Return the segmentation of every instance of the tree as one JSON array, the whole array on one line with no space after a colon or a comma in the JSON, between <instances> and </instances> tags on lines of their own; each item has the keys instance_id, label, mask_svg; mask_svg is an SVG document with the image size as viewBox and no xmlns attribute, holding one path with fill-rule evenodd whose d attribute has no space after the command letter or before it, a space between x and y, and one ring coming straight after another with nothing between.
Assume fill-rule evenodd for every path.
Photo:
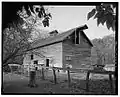
<instances>
[{"instance_id":1,"label":"tree","mask_svg":"<svg viewBox=\"0 0 120 97\"><path fill-rule=\"evenodd\" d=\"M50 13L48 12L48 8L44 8L43 6L34 5L33 8L33 12L29 6L27 11L23 6L22 10L20 10L16 13L23 19L24 23L23 26L26 30L30 30L32 34L38 34L35 36L39 36L39 38L46 38L47 35L44 35L47 33L44 33L45 31L41 29L38 28L47 27L49 26L49 21L52 17ZM35 39L34 35L33 38L34 39Z\"/></svg>"},{"instance_id":2,"label":"tree","mask_svg":"<svg viewBox=\"0 0 120 97\"><path fill-rule=\"evenodd\" d=\"M30 44L29 46L30 43L28 41L28 36L29 38L28 32L26 32L23 30L22 29L19 24L19 26L12 25L14 26L9 27L11 28L6 28L3 33L3 64L6 65L7 63L11 63L15 57L19 56L19 54L20 56L22 52L23 53L22 51L29 48Z\"/></svg>"},{"instance_id":3,"label":"tree","mask_svg":"<svg viewBox=\"0 0 120 97\"><path fill-rule=\"evenodd\" d=\"M46 11L44 7L42 6L36 6L38 7L33 6L33 12L29 7L29 10L28 11L24 9L24 6L22 10L23 11L19 10L17 14L20 16L20 20L16 22L14 20L13 23L8 26L10 27L5 28L2 34L3 34L3 67L7 65L9 63L13 63L14 59L18 57L19 55L22 59L23 55L27 52L25 51L31 47L31 42L30 40L32 39L32 35L31 34L33 30L34 30L37 23L38 23L39 25L38 20L41 21L41 25L42 23L44 27L49 26L49 20L51 16L50 13L46 13Z\"/></svg>"},{"instance_id":4,"label":"tree","mask_svg":"<svg viewBox=\"0 0 120 97\"><path fill-rule=\"evenodd\" d=\"M88 13L87 17L87 21L88 20L93 17L95 18L93 19L97 19L97 25L98 27L100 23L101 24L104 25L106 22L106 25L108 29L112 28L113 31L115 31L116 23L116 3L100 3L102 4L98 5L93 9L92 10L92 11Z\"/></svg>"},{"instance_id":5,"label":"tree","mask_svg":"<svg viewBox=\"0 0 120 97\"><path fill-rule=\"evenodd\" d=\"M98 62L99 60L102 61L100 60L104 61L101 63L106 64L114 64L115 62L115 38L114 34L113 34L106 36L101 39L93 39L92 42L94 46L92 49L92 53L91 51L92 55L93 62L94 60L95 62L98 58L99 59ZM93 63L95 64L96 62Z\"/></svg>"}]
</instances>

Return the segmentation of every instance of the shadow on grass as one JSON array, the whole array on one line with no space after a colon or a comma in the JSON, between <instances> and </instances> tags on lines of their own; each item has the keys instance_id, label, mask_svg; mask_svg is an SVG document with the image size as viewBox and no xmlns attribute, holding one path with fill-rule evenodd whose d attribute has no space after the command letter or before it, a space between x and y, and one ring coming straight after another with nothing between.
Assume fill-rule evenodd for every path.
<instances>
[{"instance_id":1,"label":"shadow on grass","mask_svg":"<svg viewBox=\"0 0 120 97\"><path fill-rule=\"evenodd\" d=\"M105 79L99 80L98 79L94 80L90 80L89 83L89 92L86 91L86 80L81 80L73 79L71 84L71 88L74 90L79 92L79 90L83 90L83 94L91 94L95 95L93 94L107 95L112 94L116 94L116 93L115 89L116 91L115 87L116 88L114 80L113 82L113 87L114 91L113 89L111 93L111 90L109 80Z\"/></svg>"}]
</instances>

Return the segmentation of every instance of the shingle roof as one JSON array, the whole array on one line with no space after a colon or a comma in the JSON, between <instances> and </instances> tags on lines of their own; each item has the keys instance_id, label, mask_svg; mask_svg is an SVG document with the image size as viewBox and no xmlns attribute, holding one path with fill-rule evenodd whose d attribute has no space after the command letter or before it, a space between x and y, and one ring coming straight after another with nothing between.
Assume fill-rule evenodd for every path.
<instances>
[{"instance_id":1,"label":"shingle roof","mask_svg":"<svg viewBox=\"0 0 120 97\"><path fill-rule=\"evenodd\" d=\"M72 34L75 30L76 29L80 29L81 30L89 28L86 26L88 25L82 25L84 26L77 27L69 30L65 32L59 34L54 37L50 37L45 39L41 39L36 41L32 43L32 48L36 48L44 46L51 44L56 43L63 41L66 37ZM85 34L84 34L87 39L91 45L92 45L92 44Z\"/></svg>"}]
</instances>

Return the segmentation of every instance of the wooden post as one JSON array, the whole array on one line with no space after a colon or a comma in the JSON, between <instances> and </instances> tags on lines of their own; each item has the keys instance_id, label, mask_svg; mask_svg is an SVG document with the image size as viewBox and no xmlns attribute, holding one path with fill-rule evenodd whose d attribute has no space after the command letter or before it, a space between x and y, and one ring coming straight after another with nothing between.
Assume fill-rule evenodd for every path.
<instances>
[{"instance_id":1,"label":"wooden post","mask_svg":"<svg viewBox=\"0 0 120 97\"><path fill-rule=\"evenodd\" d=\"M114 82L113 87L114 85L113 89L114 87L114 93L117 93L116 88L117 85L116 80L116 76L117 75L113 74L114 78L113 77L114 81L112 82Z\"/></svg>"},{"instance_id":2,"label":"wooden post","mask_svg":"<svg viewBox=\"0 0 120 97\"><path fill-rule=\"evenodd\" d=\"M44 68L42 66L42 79L45 80L44 72Z\"/></svg>"},{"instance_id":3,"label":"wooden post","mask_svg":"<svg viewBox=\"0 0 120 97\"><path fill-rule=\"evenodd\" d=\"M11 73L12 75L13 73L13 71L11 66L10 65Z\"/></svg>"},{"instance_id":4,"label":"wooden post","mask_svg":"<svg viewBox=\"0 0 120 97\"><path fill-rule=\"evenodd\" d=\"M113 87L112 78L112 74L109 74L109 81L110 85L111 93L113 93Z\"/></svg>"},{"instance_id":5,"label":"wooden post","mask_svg":"<svg viewBox=\"0 0 120 97\"><path fill-rule=\"evenodd\" d=\"M89 78L90 72L88 70L86 80L86 91L89 91Z\"/></svg>"},{"instance_id":6,"label":"wooden post","mask_svg":"<svg viewBox=\"0 0 120 97\"><path fill-rule=\"evenodd\" d=\"M55 85L57 83L56 72L55 74L55 69L53 67L53 71L54 81Z\"/></svg>"},{"instance_id":7,"label":"wooden post","mask_svg":"<svg viewBox=\"0 0 120 97\"><path fill-rule=\"evenodd\" d=\"M70 87L71 82L70 77L70 72L71 71L67 70L68 74L68 86ZM68 67L68 69L69 69L69 68Z\"/></svg>"}]
</instances>

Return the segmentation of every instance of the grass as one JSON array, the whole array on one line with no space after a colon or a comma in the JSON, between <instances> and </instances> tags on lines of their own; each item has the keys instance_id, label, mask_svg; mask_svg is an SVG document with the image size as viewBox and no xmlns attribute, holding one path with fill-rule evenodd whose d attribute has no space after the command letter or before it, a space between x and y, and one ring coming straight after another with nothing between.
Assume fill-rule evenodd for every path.
<instances>
[{"instance_id":1,"label":"grass","mask_svg":"<svg viewBox=\"0 0 120 97\"><path fill-rule=\"evenodd\" d=\"M32 93L49 94L84 94L82 95L89 94L104 94L106 95L115 94L115 92L113 93L110 92L110 85L108 80L108 76L106 75L91 75L90 79L91 79L89 83L89 87L90 91L88 92L86 92L86 83L85 79L86 77L86 73L71 73L71 84L69 88L68 84L67 77L67 74L63 73L60 73L56 72L57 78L57 84L54 84L52 72L46 72L45 75L45 80L41 80L41 76L40 72L37 72L37 80L36 82L38 86L37 88L32 88L32 89L27 86L28 82L28 77L23 77L23 79L21 79L22 76L14 74L12 75L10 75L12 80L11 81L8 77L8 75L4 76L4 80L6 83L4 85L4 93ZM27 73L26 75L28 75Z\"/></svg>"}]
</instances>

